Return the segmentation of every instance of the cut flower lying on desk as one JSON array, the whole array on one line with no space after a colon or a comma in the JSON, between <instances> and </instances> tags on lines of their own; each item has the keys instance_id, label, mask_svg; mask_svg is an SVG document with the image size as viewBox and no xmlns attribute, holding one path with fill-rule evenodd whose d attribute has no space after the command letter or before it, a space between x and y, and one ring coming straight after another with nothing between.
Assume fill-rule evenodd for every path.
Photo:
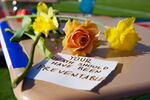
<instances>
[{"instance_id":1,"label":"cut flower lying on desk","mask_svg":"<svg viewBox=\"0 0 150 100\"><path fill-rule=\"evenodd\" d=\"M64 49L70 49L73 55L84 56L86 56L86 54L90 54L93 49L94 48L98 47L100 43L99 36L99 30L97 25L93 23L89 20L86 21L82 24L81 25L78 21L74 20L71 22L70 20L66 23L65 28L65 33L66 35L63 41L63 45Z\"/></svg>"},{"instance_id":2,"label":"cut flower lying on desk","mask_svg":"<svg viewBox=\"0 0 150 100\"><path fill-rule=\"evenodd\" d=\"M39 2L37 6L37 15L23 16L22 29L18 31L16 31L9 29L5 30L14 33L14 35L11 39L12 42L15 41L19 42L22 38L25 34L26 35L35 41L33 42L28 60L28 63L23 73L14 80L12 85L15 87L22 81L28 72L31 68L33 64L34 53L36 45L40 46L39 47L44 53L47 58L51 58L53 55L47 48L45 44L45 37L47 37L51 38L49 34L53 33L56 38L60 38L60 37L64 36L62 43L64 49L68 49L71 51L72 55L82 56L86 56L86 55L91 53L94 49L100 45L100 36L99 38L100 31L98 27L95 23L96 22L87 19L82 23L79 22L80 18L72 16L62 17L64 16L59 16L55 15L56 9L55 11L52 7L48 8L46 4L41 2ZM138 40L140 40L140 39L134 29L133 25L135 18L127 18L125 19L120 21L116 28L115 27L111 28L106 27L106 31L104 33L106 39L110 45L110 48L120 50L125 50L123 51L129 50L133 50ZM65 24L64 30L65 34L63 34L58 30L59 28L59 23L57 22L66 21L67 18L66 26ZM8 18L12 18L13 17L8 17ZM21 17L17 17L15 18L20 18ZM45 35L43 37L42 33L43 34Z\"/></svg>"},{"instance_id":3,"label":"cut flower lying on desk","mask_svg":"<svg viewBox=\"0 0 150 100\"><path fill-rule=\"evenodd\" d=\"M123 51L129 51L133 50L135 46L140 39L140 38L137 34L134 27L133 26L135 19L134 17L130 18L127 18L120 21L119 22L117 26L115 27L107 27L105 32L104 32L106 39L110 45L110 48Z\"/></svg>"}]
</instances>

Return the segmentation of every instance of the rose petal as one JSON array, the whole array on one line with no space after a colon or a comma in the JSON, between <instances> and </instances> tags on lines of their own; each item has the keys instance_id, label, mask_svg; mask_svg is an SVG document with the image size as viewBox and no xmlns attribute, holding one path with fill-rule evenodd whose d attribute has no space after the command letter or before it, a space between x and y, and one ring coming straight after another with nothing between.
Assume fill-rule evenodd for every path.
<instances>
[{"instance_id":1,"label":"rose petal","mask_svg":"<svg viewBox=\"0 0 150 100\"><path fill-rule=\"evenodd\" d=\"M96 24L93 23L89 20L85 22L84 26L87 31L89 31L90 34L95 35L99 33L99 30Z\"/></svg>"},{"instance_id":2,"label":"rose petal","mask_svg":"<svg viewBox=\"0 0 150 100\"><path fill-rule=\"evenodd\" d=\"M67 36L73 32L75 28L77 28L80 24L77 20L73 20L73 22L70 21L72 20L68 20L66 24L64 29L66 36Z\"/></svg>"},{"instance_id":3,"label":"rose petal","mask_svg":"<svg viewBox=\"0 0 150 100\"><path fill-rule=\"evenodd\" d=\"M80 46L84 46L89 43L90 39L88 32L89 31L81 30L77 30L73 33L72 38L73 42L74 40L74 44L77 44L75 45L82 47ZM81 42L82 38L87 38L86 44L85 45L81 44L82 40Z\"/></svg>"},{"instance_id":4,"label":"rose petal","mask_svg":"<svg viewBox=\"0 0 150 100\"><path fill-rule=\"evenodd\" d=\"M71 20L68 20L66 23L65 28L64 26L64 30L67 37L69 33L70 34L72 29L71 28L72 24Z\"/></svg>"}]
</instances>

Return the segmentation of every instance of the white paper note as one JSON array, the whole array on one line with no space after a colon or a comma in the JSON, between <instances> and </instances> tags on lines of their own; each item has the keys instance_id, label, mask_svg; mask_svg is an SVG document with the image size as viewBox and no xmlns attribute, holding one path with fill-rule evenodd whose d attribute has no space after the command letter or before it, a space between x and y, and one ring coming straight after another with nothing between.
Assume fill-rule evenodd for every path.
<instances>
[{"instance_id":1,"label":"white paper note","mask_svg":"<svg viewBox=\"0 0 150 100\"><path fill-rule=\"evenodd\" d=\"M90 90L92 89L103 81L116 67L117 63L116 61L110 61L102 60L94 58L86 57L80 57L58 53L51 59L47 61L44 61L38 64L31 69L28 74L27 77L33 79L41 80L57 84L63 86L76 89L86 90Z\"/></svg>"}]
</instances>

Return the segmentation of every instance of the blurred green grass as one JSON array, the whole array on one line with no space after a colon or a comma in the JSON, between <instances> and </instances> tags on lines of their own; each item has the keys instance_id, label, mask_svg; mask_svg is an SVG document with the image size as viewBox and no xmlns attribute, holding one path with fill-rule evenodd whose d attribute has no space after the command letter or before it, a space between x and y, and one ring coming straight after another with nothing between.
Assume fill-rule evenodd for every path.
<instances>
[{"instance_id":1,"label":"blurred green grass","mask_svg":"<svg viewBox=\"0 0 150 100\"><path fill-rule=\"evenodd\" d=\"M7 66L3 55L0 55L0 100L16 100L15 95L14 97L13 91L11 85L9 72ZM2 53L1 51L0 53Z\"/></svg>"},{"instance_id":2,"label":"blurred green grass","mask_svg":"<svg viewBox=\"0 0 150 100\"><path fill-rule=\"evenodd\" d=\"M117 16L120 17L124 16L122 17L132 16L140 18L150 18L150 0L95 0L95 7L93 13L93 14L98 15ZM56 4L53 4L54 8L58 9L61 12L66 12L81 13L80 10L79 6L80 6L79 2L76 0L58 0L60 1Z\"/></svg>"}]
</instances>

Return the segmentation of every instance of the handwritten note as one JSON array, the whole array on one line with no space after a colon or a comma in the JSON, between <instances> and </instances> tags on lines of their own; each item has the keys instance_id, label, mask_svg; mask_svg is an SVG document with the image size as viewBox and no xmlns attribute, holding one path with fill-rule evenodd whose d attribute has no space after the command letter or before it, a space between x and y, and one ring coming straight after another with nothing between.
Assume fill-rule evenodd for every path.
<instances>
[{"instance_id":1,"label":"handwritten note","mask_svg":"<svg viewBox=\"0 0 150 100\"><path fill-rule=\"evenodd\" d=\"M86 57L80 57L68 55L60 53L58 53L51 59L47 61L44 61L34 66L29 72L27 76L29 78L50 82L63 86L71 88L79 89L84 90L90 90L100 83L116 68L117 62L115 61L110 61L102 60L94 58Z\"/></svg>"}]
</instances>

